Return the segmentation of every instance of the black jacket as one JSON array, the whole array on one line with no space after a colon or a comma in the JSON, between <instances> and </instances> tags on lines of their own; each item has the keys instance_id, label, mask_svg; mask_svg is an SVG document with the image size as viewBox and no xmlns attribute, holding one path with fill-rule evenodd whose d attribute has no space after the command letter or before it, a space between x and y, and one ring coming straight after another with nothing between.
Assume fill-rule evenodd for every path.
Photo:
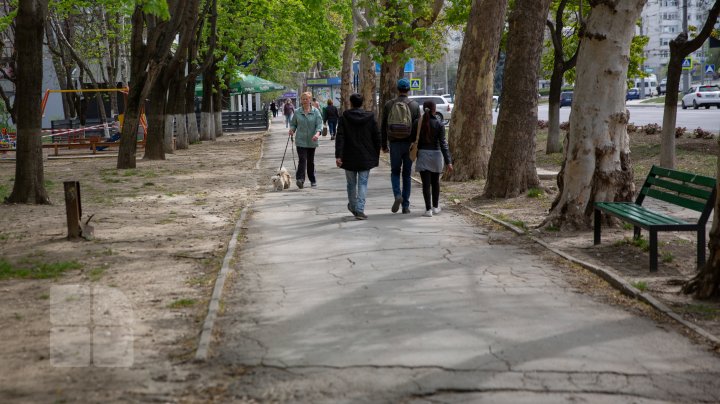
<instances>
[{"instance_id":1,"label":"black jacket","mask_svg":"<svg viewBox=\"0 0 720 404\"><path fill-rule=\"evenodd\" d=\"M352 171L364 171L378 166L381 146L381 137L375 117L374 113L357 108L344 111L339 120L335 142L335 157L343 159L341 168Z\"/></svg>"},{"instance_id":2,"label":"black jacket","mask_svg":"<svg viewBox=\"0 0 720 404\"><path fill-rule=\"evenodd\" d=\"M425 128L421 128L419 135L418 145L418 149L433 150L440 150L443 156L445 165L453 163L452 161L445 133L445 126L432 114L429 121L430 131L428 136ZM414 121L412 130L413 138L416 133L418 123L422 124L422 116L421 119Z\"/></svg>"}]
</instances>

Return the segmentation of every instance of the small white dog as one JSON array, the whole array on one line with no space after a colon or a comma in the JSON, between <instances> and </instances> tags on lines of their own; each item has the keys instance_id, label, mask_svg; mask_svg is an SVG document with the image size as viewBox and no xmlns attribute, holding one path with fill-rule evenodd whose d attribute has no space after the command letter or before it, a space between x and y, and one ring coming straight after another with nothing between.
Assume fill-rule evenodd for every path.
<instances>
[{"instance_id":1,"label":"small white dog","mask_svg":"<svg viewBox=\"0 0 720 404\"><path fill-rule=\"evenodd\" d=\"M289 173L285 167L281 167L278 171L277 174L271 177L272 184L275 191L281 191L284 189L288 189L290 185L291 178Z\"/></svg>"}]
</instances>

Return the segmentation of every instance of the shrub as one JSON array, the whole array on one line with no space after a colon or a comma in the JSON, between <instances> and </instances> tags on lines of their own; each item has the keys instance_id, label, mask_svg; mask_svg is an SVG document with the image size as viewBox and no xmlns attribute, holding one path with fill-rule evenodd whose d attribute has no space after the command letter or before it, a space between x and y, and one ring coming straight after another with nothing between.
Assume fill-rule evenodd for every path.
<instances>
[{"instance_id":1,"label":"shrub","mask_svg":"<svg viewBox=\"0 0 720 404\"><path fill-rule=\"evenodd\" d=\"M707 139L711 139L714 137L713 136L712 132L706 131L699 127L693 131L694 138L698 138Z\"/></svg>"},{"instance_id":2,"label":"shrub","mask_svg":"<svg viewBox=\"0 0 720 404\"><path fill-rule=\"evenodd\" d=\"M559 127L561 130L568 131L570 126L570 123L567 121L560 123Z\"/></svg>"},{"instance_id":3,"label":"shrub","mask_svg":"<svg viewBox=\"0 0 720 404\"><path fill-rule=\"evenodd\" d=\"M655 123L650 123L652 124L648 124L643 127L643 131L648 135L657 134L655 133L660 133L662 130L661 126Z\"/></svg>"},{"instance_id":4,"label":"shrub","mask_svg":"<svg viewBox=\"0 0 720 404\"><path fill-rule=\"evenodd\" d=\"M549 125L548 121L544 120L538 120L537 125L538 129L546 129Z\"/></svg>"},{"instance_id":5,"label":"shrub","mask_svg":"<svg viewBox=\"0 0 720 404\"><path fill-rule=\"evenodd\" d=\"M628 123L627 126L627 132L629 133L633 133L638 132L638 126L635 125L631 123Z\"/></svg>"},{"instance_id":6,"label":"shrub","mask_svg":"<svg viewBox=\"0 0 720 404\"><path fill-rule=\"evenodd\" d=\"M686 131L688 129L685 127L677 127L675 130L675 137L678 138L682 137Z\"/></svg>"}]
</instances>

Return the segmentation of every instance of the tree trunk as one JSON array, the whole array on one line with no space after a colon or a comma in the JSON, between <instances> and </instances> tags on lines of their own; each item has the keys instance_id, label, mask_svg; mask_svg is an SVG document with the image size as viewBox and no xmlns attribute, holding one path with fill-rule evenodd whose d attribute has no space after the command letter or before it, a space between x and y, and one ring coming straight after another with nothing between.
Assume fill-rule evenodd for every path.
<instances>
[{"instance_id":1,"label":"tree trunk","mask_svg":"<svg viewBox=\"0 0 720 404\"><path fill-rule=\"evenodd\" d=\"M175 79L169 90L169 98L167 110L166 132L168 127L174 128L175 136L175 147L178 149L187 149L189 145L185 111L185 94L187 81L187 77L178 69ZM172 138L170 138L170 149L172 154ZM165 140L168 140L167 135Z\"/></svg>"},{"instance_id":2,"label":"tree trunk","mask_svg":"<svg viewBox=\"0 0 720 404\"><path fill-rule=\"evenodd\" d=\"M593 3L578 53L577 70L577 80L574 92L569 136L565 146L565 159L559 180L560 191L544 224L565 228L588 228L591 224L594 201L630 201L634 193L633 172L630 156L629 139L626 128L629 116L625 106L626 82L631 40L635 32L635 23L639 17L646 0L628 0L621 2L603 2Z\"/></svg>"},{"instance_id":3,"label":"tree trunk","mask_svg":"<svg viewBox=\"0 0 720 404\"><path fill-rule=\"evenodd\" d=\"M710 256L708 260L695 276L684 285L682 289L683 293L688 294L692 294L699 299L710 299L720 297L720 197L716 197L714 206L712 226L710 231L709 244ZM716 170L720 170L720 159L718 159L717 166Z\"/></svg>"},{"instance_id":4,"label":"tree trunk","mask_svg":"<svg viewBox=\"0 0 720 404\"><path fill-rule=\"evenodd\" d=\"M167 101L167 88L162 84L162 80L158 79L154 83L150 92L147 104L148 109L146 112L148 128L148 132L146 137L145 152L143 160L165 160L165 148L164 144L165 130L165 112Z\"/></svg>"},{"instance_id":5,"label":"tree trunk","mask_svg":"<svg viewBox=\"0 0 720 404\"><path fill-rule=\"evenodd\" d=\"M364 99L363 109L370 111L374 111L378 117L377 122L380 123L379 111L375 94L376 92L376 82L375 63L370 56L368 52L362 52L360 60L360 80L361 92L360 92Z\"/></svg>"},{"instance_id":6,"label":"tree trunk","mask_svg":"<svg viewBox=\"0 0 720 404\"><path fill-rule=\"evenodd\" d=\"M386 47L385 57L389 57L390 61L382 63L380 77L380 96L378 109L381 117L382 115L383 107L387 101L391 100L397 96L397 81L403 77L405 60L400 59L404 53L391 50Z\"/></svg>"},{"instance_id":7,"label":"tree trunk","mask_svg":"<svg viewBox=\"0 0 720 404\"><path fill-rule=\"evenodd\" d=\"M446 174L446 179L453 181L461 181L479 178L486 178L489 159L494 137L492 121L492 102L494 75L507 6L507 0L474 0L472 6L459 61L456 90L456 107L452 115L449 133L449 141L454 163L454 171Z\"/></svg>"},{"instance_id":8,"label":"tree trunk","mask_svg":"<svg viewBox=\"0 0 720 404\"><path fill-rule=\"evenodd\" d=\"M560 96L562 89L564 71L561 66L556 62L551 76L549 97L548 124L548 135L546 145L546 154L558 153L562 151L562 146L560 140L560 130L559 126L560 122Z\"/></svg>"},{"instance_id":9,"label":"tree trunk","mask_svg":"<svg viewBox=\"0 0 720 404\"><path fill-rule=\"evenodd\" d=\"M68 85L72 81L65 80L66 72L65 64L62 55L63 50L58 44L55 35L52 30L51 24L44 24L45 28L45 36L47 40L47 46L50 51L54 68L60 89L65 90L69 89ZM60 93L63 107L64 119L69 119L74 116L72 106L70 99L71 94L67 93Z\"/></svg>"},{"instance_id":10,"label":"tree trunk","mask_svg":"<svg viewBox=\"0 0 720 404\"><path fill-rule=\"evenodd\" d=\"M506 198L515 197L534 187L539 187L539 182L535 165L535 137L537 129L537 90L538 74L546 16L549 10L550 0L516 0L515 6L510 16L506 63L503 84L503 91L514 96L505 98L497 120L496 136L489 162L487 180L484 191L485 196Z\"/></svg>"},{"instance_id":11,"label":"tree trunk","mask_svg":"<svg viewBox=\"0 0 720 404\"><path fill-rule=\"evenodd\" d=\"M355 42L357 29L355 24L353 24L352 32L348 33L345 38L341 75L341 86L340 90L341 98L340 96L341 102L338 106L342 111L351 109L349 98L352 92L353 64L353 49Z\"/></svg>"},{"instance_id":12,"label":"tree trunk","mask_svg":"<svg viewBox=\"0 0 720 404\"><path fill-rule=\"evenodd\" d=\"M46 204L50 203L47 192L44 187L44 173L41 134L41 103L43 68L42 54L44 26L48 4L47 0L24 0L19 2L16 19L15 44L17 66L22 67L16 70L16 89L15 106L17 113L17 147L15 171L15 179L12 192L6 202L13 203Z\"/></svg>"},{"instance_id":13,"label":"tree trunk","mask_svg":"<svg viewBox=\"0 0 720 404\"><path fill-rule=\"evenodd\" d=\"M432 94L431 88L432 72L432 68L431 63L426 60L425 63L426 68L425 75L425 79L424 94ZM444 89L445 93L448 93L447 89Z\"/></svg>"},{"instance_id":14,"label":"tree trunk","mask_svg":"<svg viewBox=\"0 0 720 404\"><path fill-rule=\"evenodd\" d=\"M200 134L201 140L206 140L215 141L215 121L213 115L213 85L217 67L216 63L212 63L203 76L203 91L201 111L201 121Z\"/></svg>"},{"instance_id":15,"label":"tree trunk","mask_svg":"<svg viewBox=\"0 0 720 404\"><path fill-rule=\"evenodd\" d=\"M213 105L214 133L214 139L223 136L222 119L223 104L222 101L222 90L220 86L220 82L216 77L215 84L216 86L213 95L213 100L212 107Z\"/></svg>"},{"instance_id":16,"label":"tree trunk","mask_svg":"<svg viewBox=\"0 0 720 404\"><path fill-rule=\"evenodd\" d=\"M678 94L680 78L682 71L682 62L685 57L699 48L711 34L720 14L720 0L716 0L713 6L708 12L705 23L702 28L692 40L688 40L687 33L681 33L674 39L670 41L670 59L668 63L668 68L661 144L660 163L662 167L675 168L675 134Z\"/></svg>"},{"instance_id":17,"label":"tree trunk","mask_svg":"<svg viewBox=\"0 0 720 404\"><path fill-rule=\"evenodd\" d=\"M185 107L184 111L187 121L188 143L192 144L200 142L200 135L198 129L195 107L195 76L191 75L186 84L184 99Z\"/></svg>"}]
</instances>

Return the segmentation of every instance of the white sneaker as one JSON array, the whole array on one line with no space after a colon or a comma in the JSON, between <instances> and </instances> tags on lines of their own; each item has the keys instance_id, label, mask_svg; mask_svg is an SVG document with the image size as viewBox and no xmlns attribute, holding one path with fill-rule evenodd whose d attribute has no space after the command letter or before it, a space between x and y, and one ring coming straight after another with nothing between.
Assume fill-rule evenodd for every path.
<instances>
[{"instance_id":1,"label":"white sneaker","mask_svg":"<svg viewBox=\"0 0 720 404\"><path fill-rule=\"evenodd\" d=\"M436 215L440 213L441 212L441 208L439 207L433 207L432 209L432 213Z\"/></svg>"},{"instance_id":2,"label":"white sneaker","mask_svg":"<svg viewBox=\"0 0 720 404\"><path fill-rule=\"evenodd\" d=\"M428 210L422 215L425 217L432 217L433 215L433 214L432 210Z\"/></svg>"}]
</instances>

